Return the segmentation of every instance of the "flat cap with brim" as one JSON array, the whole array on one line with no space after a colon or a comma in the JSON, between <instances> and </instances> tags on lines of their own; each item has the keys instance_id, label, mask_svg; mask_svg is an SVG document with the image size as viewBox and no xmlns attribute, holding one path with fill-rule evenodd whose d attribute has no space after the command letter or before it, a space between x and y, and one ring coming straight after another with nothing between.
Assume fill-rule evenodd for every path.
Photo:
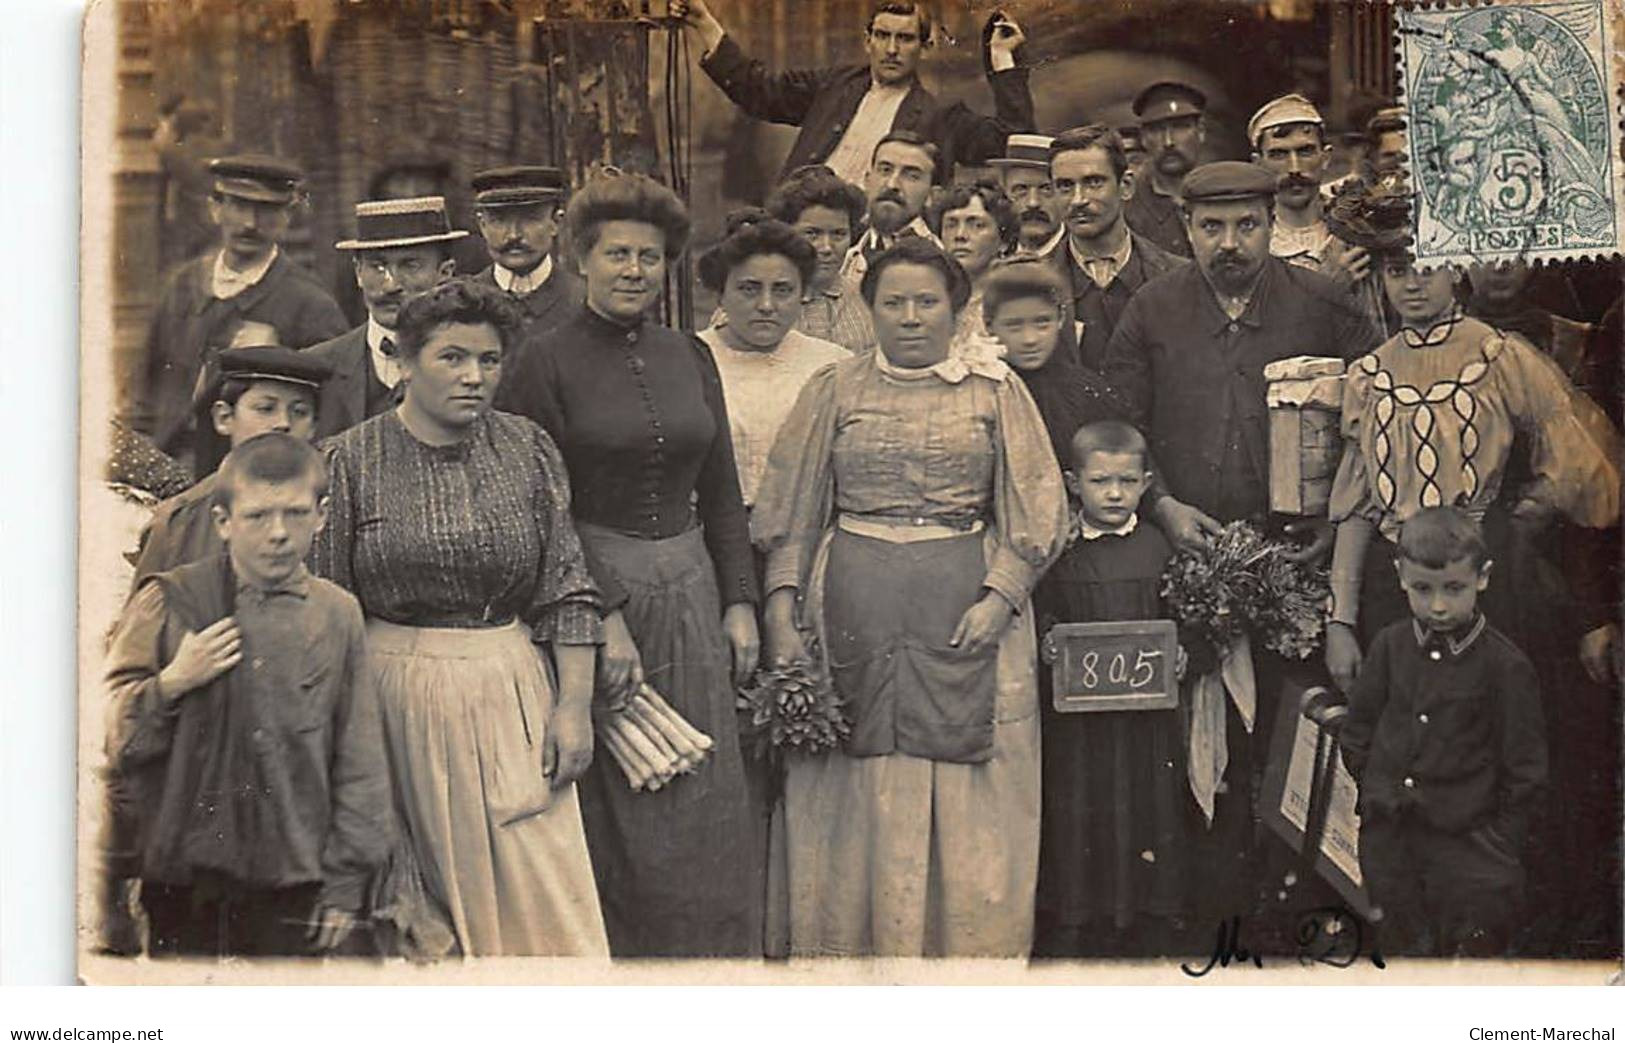
<instances>
[{"instance_id":1,"label":"flat cap with brim","mask_svg":"<svg viewBox=\"0 0 1625 1043\"><path fill-rule=\"evenodd\" d=\"M254 345L227 349L220 352L217 357L220 379L232 378L244 380L271 380L317 388L333 374L332 366L323 359L289 347L277 345Z\"/></svg>"},{"instance_id":2,"label":"flat cap with brim","mask_svg":"<svg viewBox=\"0 0 1625 1043\"><path fill-rule=\"evenodd\" d=\"M1132 110L1142 125L1170 119L1202 115L1208 101L1204 93L1191 85L1175 81L1160 81L1145 88L1133 101Z\"/></svg>"},{"instance_id":3,"label":"flat cap with brim","mask_svg":"<svg viewBox=\"0 0 1625 1043\"><path fill-rule=\"evenodd\" d=\"M1207 163L1195 168L1185 177L1180 190L1180 197L1184 203L1231 201L1274 196L1277 186L1277 176L1261 166L1248 162L1226 160Z\"/></svg>"},{"instance_id":4,"label":"flat cap with brim","mask_svg":"<svg viewBox=\"0 0 1625 1043\"><path fill-rule=\"evenodd\" d=\"M1273 128L1297 124L1310 124L1324 128L1324 119L1313 103L1300 94L1292 93L1274 99L1259 108L1250 119L1247 126L1247 139L1256 148L1264 132Z\"/></svg>"},{"instance_id":5,"label":"flat cap with brim","mask_svg":"<svg viewBox=\"0 0 1625 1043\"><path fill-rule=\"evenodd\" d=\"M1405 111L1403 107L1384 107L1373 113L1367 123L1367 129L1369 133L1376 133L1397 130L1402 130L1406 128Z\"/></svg>"},{"instance_id":6,"label":"flat cap with brim","mask_svg":"<svg viewBox=\"0 0 1625 1043\"><path fill-rule=\"evenodd\" d=\"M215 193L256 202L284 204L292 202L297 196L304 179L304 172L296 163L276 156L250 154L222 157L211 160L208 165Z\"/></svg>"},{"instance_id":7,"label":"flat cap with brim","mask_svg":"<svg viewBox=\"0 0 1625 1043\"><path fill-rule=\"evenodd\" d=\"M563 172L557 168L545 166L511 166L489 169L476 173L471 181L475 205L484 207L522 205L555 201L567 193L568 184Z\"/></svg>"},{"instance_id":8,"label":"flat cap with brim","mask_svg":"<svg viewBox=\"0 0 1625 1043\"><path fill-rule=\"evenodd\" d=\"M1050 148L1054 140L1052 136L1030 133L1016 133L1008 136L1005 156L988 159L988 165L996 167L1034 167L1048 169L1049 164Z\"/></svg>"},{"instance_id":9,"label":"flat cap with brim","mask_svg":"<svg viewBox=\"0 0 1625 1043\"><path fill-rule=\"evenodd\" d=\"M393 248L451 241L465 237L468 232L450 228L444 197L428 196L416 198L360 201L355 206L356 238L339 241L334 245L341 250L360 250Z\"/></svg>"}]
</instances>

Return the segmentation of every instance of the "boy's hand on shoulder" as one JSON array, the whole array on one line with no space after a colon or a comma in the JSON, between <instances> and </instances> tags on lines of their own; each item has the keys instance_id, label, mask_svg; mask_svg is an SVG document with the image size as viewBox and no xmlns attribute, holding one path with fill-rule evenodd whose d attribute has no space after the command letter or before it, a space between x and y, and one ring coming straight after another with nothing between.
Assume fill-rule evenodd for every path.
<instances>
[{"instance_id":1,"label":"boy's hand on shoulder","mask_svg":"<svg viewBox=\"0 0 1625 1043\"><path fill-rule=\"evenodd\" d=\"M172 702L188 692L208 684L235 666L242 658L241 634L233 616L227 616L200 631L187 631L182 638L174 658L159 674L160 689L165 699Z\"/></svg>"},{"instance_id":2,"label":"boy's hand on shoulder","mask_svg":"<svg viewBox=\"0 0 1625 1043\"><path fill-rule=\"evenodd\" d=\"M311 948L319 952L336 949L348 939L357 925L357 920L354 914L350 911L331 906L323 905L318 908L310 934Z\"/></svg>"}]
</instances>

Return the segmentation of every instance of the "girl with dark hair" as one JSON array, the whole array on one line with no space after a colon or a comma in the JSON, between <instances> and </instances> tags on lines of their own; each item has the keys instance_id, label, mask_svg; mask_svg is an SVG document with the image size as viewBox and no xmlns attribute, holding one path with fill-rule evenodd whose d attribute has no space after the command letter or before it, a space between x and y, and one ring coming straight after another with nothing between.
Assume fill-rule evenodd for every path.
<instances>
[{"instance_id":1,"label":"girl with dark hair","mask_svg":"<svg viewBox=\"0 0 1625 1043\"><path fill-rule=\"evenodd\" d=\"M856 289L840 276L850 246L857 240L868 206L861 188L843 180L826 166L812 165L793 171L768 199L766 209L774 217L795 229L814 249L817 264L805 287L801 316L795 327L800 332L836 343L855 353L873 349L874 333L867 306Z\"/></svg>"},{"instance_id":2,"label":"girl with dark hair","mask_svg":"<svg viewBox=\"0 0 1625 1043\"><path fill-rule=\"evenodd\" d=\"M646 315L660 292L668 263L683 251L690 225L684 206L670 190L645 176L605 170L571 198L565 214L567 246L587 285L582 313L536 342L504 387L504 401L515 402L556 438L572 476L574 517L607 609L598 682L599 699L614 706L648 682L692 725L715 740L715 750L701 768L656 792L634 792L612 758L599 758L583 780L583 809L613 954L620 956L748 956L761 954L762 854L748 800L735 716L735 688L751 676L757 662L756 576L721 380L709 349L695 337L650 323Z\"/></svg>"},{"instance_id":3,"label":"girl with dark hair","mask_svg":"<svg viewBox=\"0 0 1625 1043\"><path fill-rule=\"evenodd\" d=\"M1032 585L1059 550L1067 519L1060 475L1042 419L1024 385L999 360L949 357L949 345L970 285L958 263L925 238L910 236L875 257L860 286L874 313L879 349L823 369L808 381L774 444L751 523L767 562L769 660L784 662L807 653L798 622L815 634L853 728L841 751L793 760L786 767L784 817L793 954L1025 956L1031 947L1039 829L1039 758L1035 636L1027 603Z\"/></svg>"},{"instance_id":4,"label":"girl with dark hair","mask_svg":"<svg viewBox=\"0 0 1625 1043\"><path fill-rule=\"evenodd\" d=\"M744 504L750 508L774 438L803 384L820 368L850 356L840 346L793 329L805 288L816 265L815 248L788 226L758 210L741 210L728 217L726 238L697 262L700 281L720 296L722 319L698 335L711 349L723 384Z\"/></svg>"},{"instance_id":5,"label":"girl with dark hair","mask_svg":"<svg viewBox=\"0 0 1625 1043\"><path fill-rule=\"evenodd\" d=\"M575 783L592 758L591 696L601 602L569 514L570 493L563 459L549 435L527 419L493 411L490 404L518 315L502 291L459 278L406 302L399 315L397 349L405 380L402 403L324 442L331 479L327 522L312 551L312 568L355 593L367 617L367 667L380 698L401 836L374 915L395 924L403 949L434 955L607 955L608 948Z\"/></svg>"}]
</instances>

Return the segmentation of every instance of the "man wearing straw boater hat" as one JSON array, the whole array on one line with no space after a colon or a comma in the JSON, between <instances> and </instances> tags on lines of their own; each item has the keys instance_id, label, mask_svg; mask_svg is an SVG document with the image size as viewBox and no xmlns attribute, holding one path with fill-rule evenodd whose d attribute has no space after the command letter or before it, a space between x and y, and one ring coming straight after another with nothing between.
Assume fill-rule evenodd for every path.
<instances>
[{"instance_id":1,"label":"man wearing straw boater hat","mask_svg":"<svg viewBox=\"0 0 1625 1043\"><path fill-rule=\"evenodd\" d=\"M219 231L219 248L180 267L167 282L149 328L142 368L132 382L128 412L132 428L152 436L162 450L190 463L197 417L192 405L216 371L209 363L230 343L235 332L249 324L274 330L277 343L300 348L340 334L347 324L337 304L312 275L285 257L278 246L303 198L303 173L295 163L274 156L240 155L213 160L208 167L212 180L209 212Z\"/></svg>"},{"instance_id":2,"label":"man wearing straw boater hat","mask_svg":"<svg viewBox=\"0 0 1625 1043\"><path fill-rule=\"evenodd\" d=\"M1050 174L1049 149L1053 138L1047 135L1020 133L1008 135L1005 156L989 160L989 165L1000 171L1004 190L1018 208L1018 248L1022 253L1041 258L1050 258L1060 246L1064 237L1061 218L1065 203L1055 193Z\"/></svg>"},{"instance_id":3,"label":"man wearing straw boater hat","mask_svg":"<svg viewBox=\"0 0 1625 1043\"><path fill-rule=\"evenodd\" d=\"M395 322L407 297L422 293L453 274L455 263L451 256L451 244L469 233L450 228L443 196L363 201L355 205L357 237L334 244L351 255L356 280L369 316L363 325L307 350L309 354L325 361L335 373L324 389L319 432L323 438L395 406L402 374L394 351Z\"/></svg>"},{"instance_id":4,"label":"man wearing straw boater hat","mask_svg":"<svg viewBox=\"0 0 1625 1043\"><path fill-rule=\"evenodd\" d=\"M532 165L495 168L476 173L472 180L476 221L492 263L474 278L509 293L525 317L510 358L504 358L504 372L517 372L524 353L540 338L570 318L583 304L586 292L579 276L554 260L553 251L568 187L563 171L553 167Z\"/></svg>"}]
</instances>

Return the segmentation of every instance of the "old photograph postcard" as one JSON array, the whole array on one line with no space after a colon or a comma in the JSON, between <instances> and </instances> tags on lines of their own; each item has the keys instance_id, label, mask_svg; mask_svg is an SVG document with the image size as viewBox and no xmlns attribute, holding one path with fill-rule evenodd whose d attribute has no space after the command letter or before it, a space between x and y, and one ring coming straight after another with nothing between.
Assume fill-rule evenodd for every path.
<instances>
[{"instance_id":1,"label":"old photograph postcard","mask_svg":"<svg viewBox=\"0 0 1625 1043\"><path fill-rule=\"evenodd\" d=\"M1621 244L1625 231L1621 0L1516 0L1472 5L1290 0L99 0L84 19L77 950L85 983L1605 984L1621 963Z\"/></svg>"}]
</instances>

